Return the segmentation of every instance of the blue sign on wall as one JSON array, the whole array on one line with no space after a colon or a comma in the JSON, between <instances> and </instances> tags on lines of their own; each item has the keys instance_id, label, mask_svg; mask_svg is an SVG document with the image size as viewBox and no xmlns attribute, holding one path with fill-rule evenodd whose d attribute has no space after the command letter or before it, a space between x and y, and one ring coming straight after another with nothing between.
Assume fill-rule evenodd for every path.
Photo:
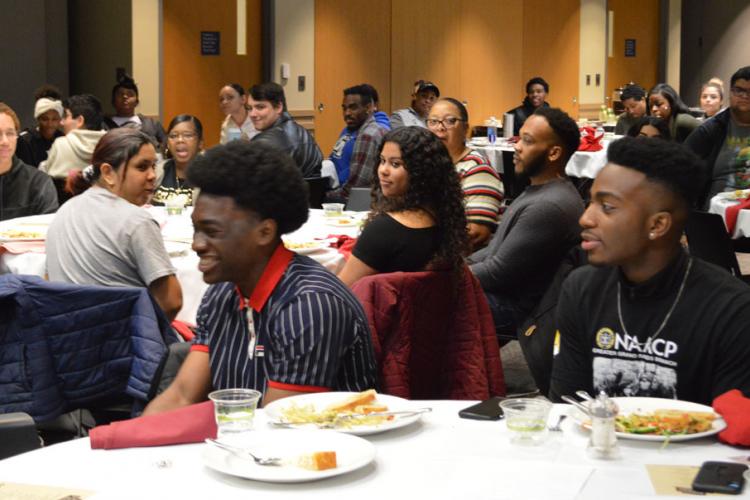
<instances>
[{"instance_id":1,"label":"blue sign on wall","mask_svg":"<svg viewBox=\"0 0 750 500\"><path fill-rule=\"evenodd\" d=\"M216 31L201 31L201 55L205 56L208 55L220 55L220 32Z\"/></svg>"},{"instance_id":2,"label":"blue sign on wall","mask_svg":"<svg viewBox=\"0 0 750 500\"><path fill-rule=\"evenodd\" d=\"M636 57L636 39L625 39L625 57Z\"/></svg>"}]
</instances>

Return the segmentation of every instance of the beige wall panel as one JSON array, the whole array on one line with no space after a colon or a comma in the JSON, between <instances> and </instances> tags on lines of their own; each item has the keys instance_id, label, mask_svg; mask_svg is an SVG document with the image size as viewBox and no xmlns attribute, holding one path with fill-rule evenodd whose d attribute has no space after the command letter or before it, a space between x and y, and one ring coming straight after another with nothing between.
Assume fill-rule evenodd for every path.
<instances>
[{"instance_id":1,"label":"beige wall panel","mask_svg":"<svg viewBox=\"0 0 750 500\"><path fill-rule=\"evenodd\" d=\"M236 17L237 9L236 0L216 0L209 2L198 0L163 0L163 104L165 127L172 118L178 114L186 113L196 115L204 125L204 139L206 147L218 144L221 124L224 118L218 107L218 94L222 85L231 82L241 83L245 88L261 80L261 9L260 0L247 0L247 55L237 55L236 33L237 29ZM220 31L220 56L202 56L200 49L200 31Z\"/></svg>"},{"instance_id":2,"label":"beige wall panel","mask_svg":"<svg viewBox=\"0 0 750 500\"><path fill-rule=\"evenodd\" d=\"M392 49L391 86L392 110L409 107L414 82L419 79L432 80L441 89L441 95L458 97L462 95L461 82L461 0L395 0L392 4Z\"/></svg>"},{"instance_id":3,"label":"beige wall panel","mask_svg":"<svg viewBox=\"0 0 750 500\"><path fill-rule=\"evenodd\" d=\"M551 105L562 108L576 118L578 105L573 102L574 98L578 100L578 90L580 23L580 0L558 0L554 2L542 0L523 0L523 50L522 85L518 90L517 99L519 103L524 97L523 85L530 77L543 76L550 86L549 101Z\"/></svg>"},{"instance_id":4,"label":"beige wall panel","mask_svg":"<svg viewBox=\"0 0 750 500\"><path fill-rule=\"evenodd\" d=\"M460 80L461 96L455 96L467 101L471 125L480 125L492 115L500 119L503 113L520 104L523 96L518 92L523 86L521 70L523 65L522 43L523 39L523 0L463 0L461 13Z\"/></svg>"},{"instance_id":5,"label":"beige wall panel","mask_svg":"<svg viewBox=\"0 0 750 500\"><path fill-rule=\"evenodd\" d=\"M344 124L341 111L342 93L344 88L365 82L372 84L379 91L381 108L386 111L390 110L391 24L391 0L315 0L315 135L324 156L328 156ZM318 108L322 103L323 109Z\"/></svg>"},{"instance_id":6,"label":"beige wall panel","mask_svg":"<svg viewBox=\"0 0 750 500\"><path fill-rule=\"evenodd\" d=\"M632 81L638 83L647 90L657 83L658 71L660 38L659 34L660 0L608 0L608 9L614 12L613 51L613 57L608 57L607 72L607 91L606 96L611 97L614 89ZM625 39L636 39L636 57L624 57Z\"/></svg>"}]
</instances>

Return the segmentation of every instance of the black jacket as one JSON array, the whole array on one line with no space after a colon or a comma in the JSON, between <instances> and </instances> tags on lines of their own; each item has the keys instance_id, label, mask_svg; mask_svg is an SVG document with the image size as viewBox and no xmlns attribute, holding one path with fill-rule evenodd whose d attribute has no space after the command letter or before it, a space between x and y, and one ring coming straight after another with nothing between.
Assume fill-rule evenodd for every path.
<instances>
[{"instance_id":1,"label":"black jacket","mask_svg":"<svg viewBox=\"0 0 750 500\"><path fill-rule=\"evenodd\" d=\"M166 146L167 137L162 124L158 121L140 114L137 114L141 121L141 125L140 130L153 139L156 143L158 150L160 150ZM118 128L117 123L110 117L105 117L103 121L103 129L110 130Z\"/></svg>"},{"instance_id":2,"label":"black jacket","mask_svg":"<svg viewBox=\"0 0 750 500\"><path fill-rule=\"evenodd\" d=\"M51 178L46 173L24 163L14 156L11 168L7 173L0 175L0 221L19 217L56 212L58 206L57 192Z\"/></svg>"},{"instance_id":3,"label":"black jacket","mask_svg":"<svg viewBox=\"0 0 750 500\"><path fill-rule=\"evenodd\" d=\"M295 122L286 110L272 127L255 136L252 140L268 144L290 155L300 169L305 178L319 177L323 158L321 151L314 139L306 129Z\"/></svg>"},{"instance_id":4,"label":"black jacket","mask_svg":"<svg viewBox=\"0 0 750 500\"><path fill-rule=\"evenodd\" d=\"M704 195L701 205L706 208L712 196L723 190L727 180L713 177L714 166L720 153L728 130L730 118L730 110L727 108L706 121L691 133L683 144L703 160L705 171L703 180L705 184Z\"/></svg>"},{"instance_id":5,"label":"black jacket","mask_svg":"<svg viewBox=\"0 0 750 500\"><path fill-rule=\"evenodd\" d=\"M64 135L61 131L57 131L51 141L42 137L38 130L26 130L19 135L17 143L16 156L25 163L34 167L38 167L41 162L46 160L50 149L55 139Z\"/></svg>"},{"instance_id":6,"label":"black jacket","mask_svg":"<svg viewBox=\"0 0 750 500\"><path fill-rule=\"evenodd\" d=\"M520 129L525 122L537 109L532 105L527 97L523 101L522 105L512 109L507 112L513 114L514 118L513 136L518 136L520 133ZM549 107L549 103L544 102L541 107Z\"/></svg>"}]
</instances>

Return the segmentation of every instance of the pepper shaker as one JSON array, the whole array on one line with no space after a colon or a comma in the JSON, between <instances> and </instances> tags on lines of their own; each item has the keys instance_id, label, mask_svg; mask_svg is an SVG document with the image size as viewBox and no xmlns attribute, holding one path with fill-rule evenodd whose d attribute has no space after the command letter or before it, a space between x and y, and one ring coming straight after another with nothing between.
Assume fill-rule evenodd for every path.
<instances>
[{"instance_id":1,"label":"pepper shaker","mask_svg":"<svg viewBox=\"0 0 750 500\"><path fill-rule=\"evenodd\" d=\"M617 443L617 438L615 432L615 418L618 412L617 406L602 390L597 397L590 402L591 430L590 438L587 450L590 456L594 458L607 459L616 458L619 454L619 449Z\"/></svg>"}]
</instances>

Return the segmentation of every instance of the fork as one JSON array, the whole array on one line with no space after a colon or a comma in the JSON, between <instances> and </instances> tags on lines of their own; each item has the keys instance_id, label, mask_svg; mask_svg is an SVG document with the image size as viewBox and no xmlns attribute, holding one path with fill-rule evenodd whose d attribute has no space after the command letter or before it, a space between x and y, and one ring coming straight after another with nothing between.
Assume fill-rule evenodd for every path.
<instances>
[{"instance_id":1,"label":"fork","mask_svg":"<svg viewBox=\"0 0 750 500\"><path fill-rule=\"evenodd\" d=\"M265 466L278 466L282 465L282 459L278 457L259 457L245 449L229 445L213 439L207 438L205 442L214 445L231 453L241 458L251 457L258 465Z\"/></svg>"},{"instance_id":2,"label":"fork","mask_svg":"<svg viewBox=\"0 0 750 500\"><path fill-rule=\"evenodd\" d=\"M561 425L563 422L567 417L567 415L560 415L556 424L548 427L548 430L554 432L561 432L562 430Z\"/></svg>"}]
</instances>

